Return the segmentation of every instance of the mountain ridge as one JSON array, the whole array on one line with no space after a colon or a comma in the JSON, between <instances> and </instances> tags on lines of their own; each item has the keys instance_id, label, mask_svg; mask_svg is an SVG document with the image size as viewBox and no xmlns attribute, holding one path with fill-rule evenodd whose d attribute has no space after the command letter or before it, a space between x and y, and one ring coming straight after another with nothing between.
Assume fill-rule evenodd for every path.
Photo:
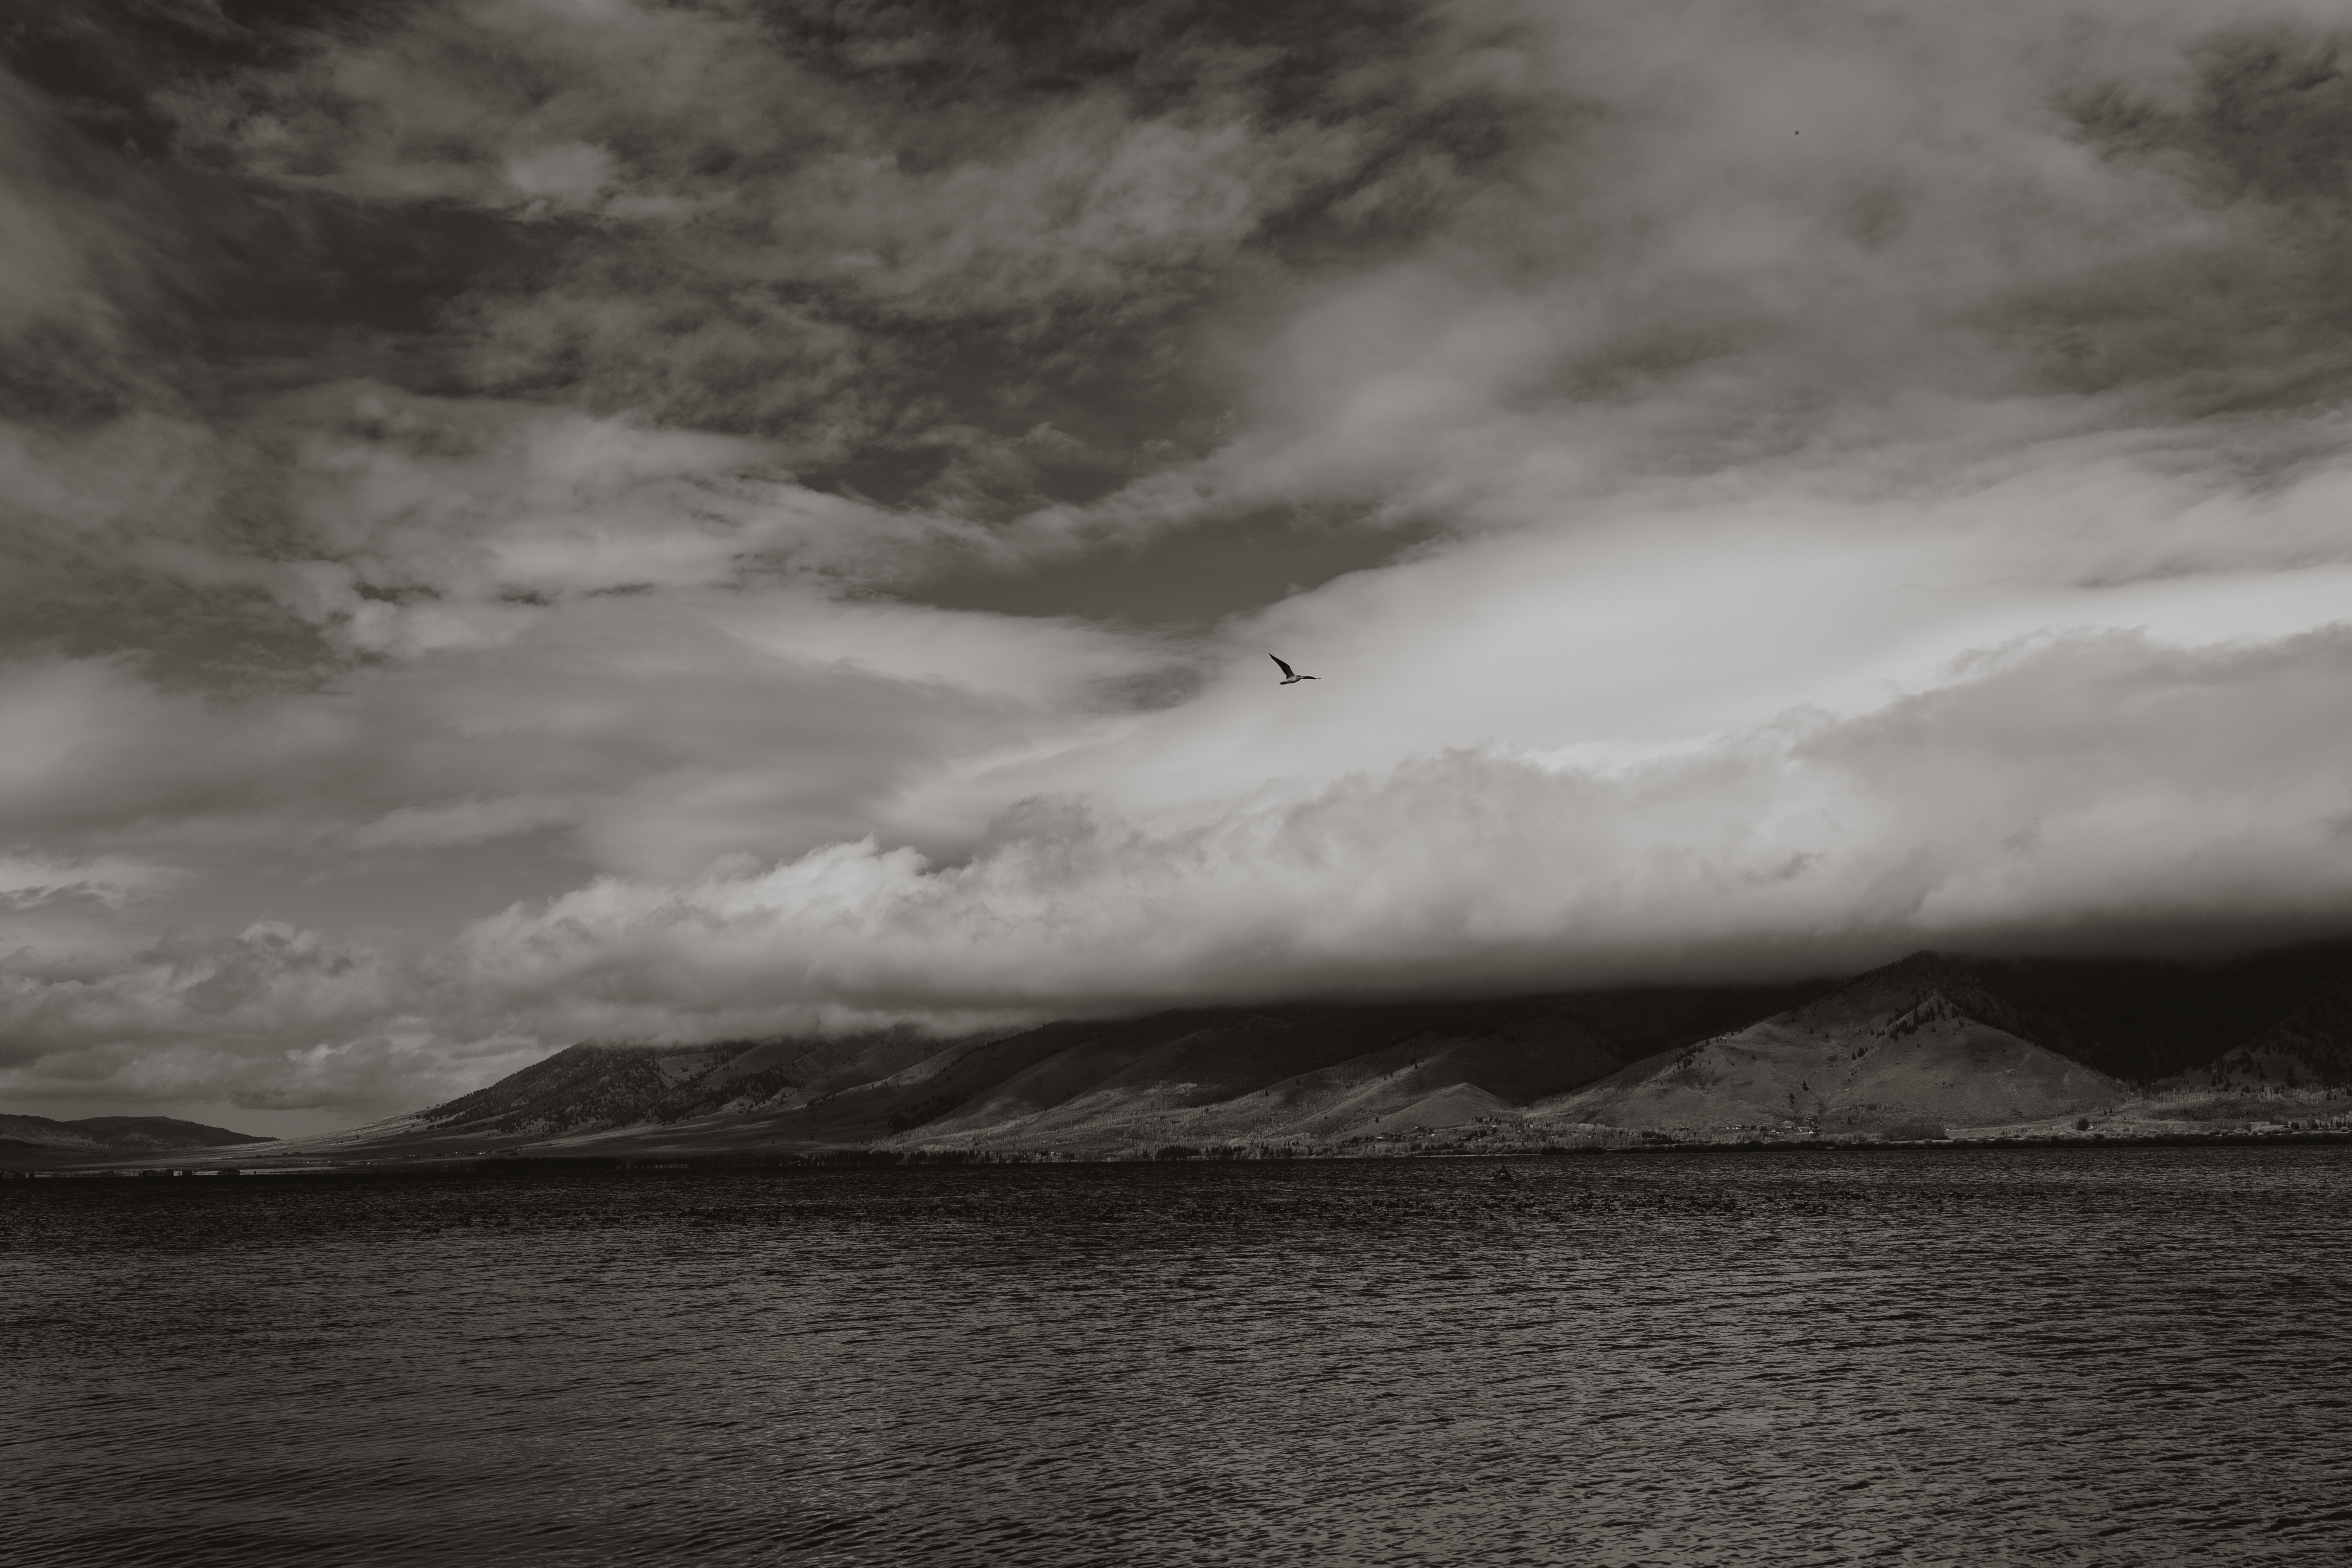
<instances>
[{"instance_id":1,"label":"mountain ridge","mask_svg":"<svg viewBox=\"0 0 2352 1568\"><path fill-rule=\"evenodd\" d=\"M1769 984L1628 988L1477 1000L1202 1007L943 1037L908 1029L665 1046L581 1041L474 1093L368 1128L274 1146L277 1156L402 1160L516 1153L640 1157L650 1152L870 1149L973 1154L1013 1150L1083 1156L1176 1148L1376 1152L1395 1146L1529 1147L1643 1141L1926 1137L2039 1128L2194 1129L2342 1117L2352 1101L2352 940L2199 964L2141 959L2006 958L1920 951L1850 977Z\"/></svg>"}]
</instances>

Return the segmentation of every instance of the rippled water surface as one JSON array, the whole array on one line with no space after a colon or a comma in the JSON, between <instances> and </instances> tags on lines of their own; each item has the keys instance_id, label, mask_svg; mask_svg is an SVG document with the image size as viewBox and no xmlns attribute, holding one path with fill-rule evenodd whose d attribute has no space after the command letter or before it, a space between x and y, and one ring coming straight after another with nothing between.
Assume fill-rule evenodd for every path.
<instances>
[{"instance_id":1,"label":"rippled water surface","mask_svg":"<svg viewBox=\"0 0 2352 1568\"><path fill-rule=\"evenodd\" d=\"M1246 1563L2347 1563L2352 1550L2352 1149L1615 1155L1496 1166L1467 1162L1002 1167L501 1178L8 1182L0 1190L0 1550L15 1564Z\"/></svg>"}]
</instances>

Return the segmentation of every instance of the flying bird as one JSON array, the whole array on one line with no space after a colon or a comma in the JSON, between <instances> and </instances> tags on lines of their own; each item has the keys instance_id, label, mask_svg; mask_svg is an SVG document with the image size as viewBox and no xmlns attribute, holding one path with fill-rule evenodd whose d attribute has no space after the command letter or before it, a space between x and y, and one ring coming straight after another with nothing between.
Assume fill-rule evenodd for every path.
<instances>
[{"instance_id":1,"label":"flying bird","mask_svg":"<svg viewBox=\"0 0 2352 1568\"><path fill-rule=\"evenodd\" d=\"M1299 675L1293 670L1292 667L1276 656L1268 655L1281 670L1285 678L1279 684L1286 686L1304 680L1313 680L1320 679L1310 675Z\"/></svg>"}]
</instances>

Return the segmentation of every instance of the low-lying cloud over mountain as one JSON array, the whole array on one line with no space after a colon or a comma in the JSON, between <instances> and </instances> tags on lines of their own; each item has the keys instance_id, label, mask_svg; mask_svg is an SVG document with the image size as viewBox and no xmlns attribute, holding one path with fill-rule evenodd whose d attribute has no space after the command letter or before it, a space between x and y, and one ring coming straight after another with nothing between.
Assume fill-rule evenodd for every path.
<instances>
[{"instance_id":1,"label":"low-lying cloud over mountain","mask_svg":"<svg viewBox=\"0 0 2352 1568\"><path fill-rule=\"evenodd\" d=\"M2338 7L2290 1L1614 5L1475 0L1231 6L400 0L362 7L110 0L0 21L0 1092L14 1109L167 1110L284 1131L451 1099L585 1037L693 1043L808 1030L971 1033L1171 1007L1849 973L1920 946L2011 952L2213 952L2352 927L2352 42ZM1268 650L1322 679L1276 688Z\"/></svg>"},{"instance_id":2,"label":"low-lying cloud over mountain","mask_svg":"<svg viewBox=\"0 0 2352 1568\"><path fill-rule=\"evenodd\" d=\"M2341 1131L2352 1118L2352 946L2339 940L2212 963L2083 959L1998 960L1922 952L1850 978L1765 985L1646 987L1475 1001L1183 1008L1120 1021L1074 1020L941 1040L908 1029L671 1046L580 1043L456 1100L365 1127L240 1152L262 1163L534 1157L618 1159L1042 1152L1093 1158L1174 1152L1246 1156L1435 1150L1496 1152L1663 1142L1762 1142L2061 1136L2168 1136Z\"/></svg>"}]
</instances>

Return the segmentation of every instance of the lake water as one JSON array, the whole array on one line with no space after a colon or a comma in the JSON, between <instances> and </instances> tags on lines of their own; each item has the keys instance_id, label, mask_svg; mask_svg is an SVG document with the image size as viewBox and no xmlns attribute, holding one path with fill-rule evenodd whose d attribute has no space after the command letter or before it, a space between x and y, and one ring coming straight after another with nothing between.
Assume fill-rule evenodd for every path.
<instances>
[{"instance_id":1,"label":"lake water","mask_svg":"<svg viewBox=\"0 0 2352 1568\"><path fill-rule=\"evenodd\" d=\"M951 1168L555 1177L0 1182L0 1554L16 1565L199 1565L1553 1563L2316 1563L2352 1561L2352 1148L1633 1155L1494 1165L1459 1161Z\"/></svg>"}]
</instances>

